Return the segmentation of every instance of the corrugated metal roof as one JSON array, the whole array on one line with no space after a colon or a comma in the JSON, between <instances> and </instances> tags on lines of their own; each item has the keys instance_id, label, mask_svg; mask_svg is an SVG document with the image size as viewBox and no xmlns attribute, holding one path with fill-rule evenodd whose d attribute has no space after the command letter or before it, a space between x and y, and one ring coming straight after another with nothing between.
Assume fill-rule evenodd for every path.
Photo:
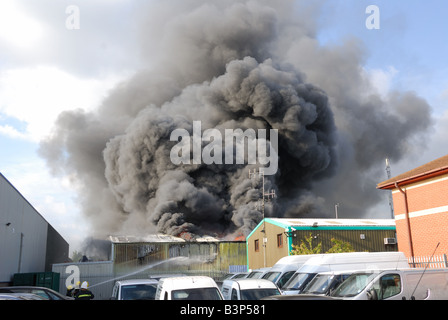
<instances>
[{"instance_id":1,"label":"corrugated metal roof","mask_svg":"<svg viewBox=\"0 0 448 320\"><path fill-rule=\"evenodd\" d=\"M127 235L129 236L120 235L122 236L114 236L110 235L109 240L114 243L125 243L146 242L185 242L185 240L181 238L163 234L150 234L148 235L139 237L135 236Z\"/></svg>"},{"instance_id":2,"label":"corrugated metal roof","mask_svg":"<svg viewBox=\"0 0 448 320\"><path fill-rule=\"evenodd\" d=\"M293 227L298 226L302 227L309 226L309 227L316 226L322 227L323 226L338 226L342 227L347 226L395 226L395 220L391 219L326 219L320 218L316 219L310 218L305 219L295 218L267 218L266 221L280 226L287 227Z\"/></svg>"},{"instance_id":3,"label":"corrugated metal roof","mask_svg":"<svg viewBox=\"0 0 448 320\"><path fill-rule=\"evenodd\" d=\"M164 234L151 234L140 237L134 236L114 236L110 235L109 240L114 243L125 243L148 242L186 242L186 240L182 238ZM202 237L196 237L192 239L192 241L201 242L217 242L221 240L210 236L204 236Z\"/></svg>"}]
</instances>

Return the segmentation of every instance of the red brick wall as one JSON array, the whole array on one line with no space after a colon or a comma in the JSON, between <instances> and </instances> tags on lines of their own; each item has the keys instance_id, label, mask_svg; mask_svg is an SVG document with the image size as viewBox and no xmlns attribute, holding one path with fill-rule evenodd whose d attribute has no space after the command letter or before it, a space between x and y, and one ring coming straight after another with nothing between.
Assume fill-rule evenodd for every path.
<instances>
[{"instance_id":1,"label":"red brick wall","mask_svg":"<svg viewBox=\"0 0 448 320\"><path fill-rule=\"evenodd\" d=\"M406 189L412 236L414 256L430 256L433 252L438 242L441 242L436 254L448 253L448 209L438 213L423 210L439 208L444 206L448 206L448 179L448 175L446 175L402 187L403 190ZM404 218L405 208L405 196L395 188L393 195L394 211L396 219L398 249L403 252L409 257L410 253L407 222Z\"/></svg>"}]
</instances>

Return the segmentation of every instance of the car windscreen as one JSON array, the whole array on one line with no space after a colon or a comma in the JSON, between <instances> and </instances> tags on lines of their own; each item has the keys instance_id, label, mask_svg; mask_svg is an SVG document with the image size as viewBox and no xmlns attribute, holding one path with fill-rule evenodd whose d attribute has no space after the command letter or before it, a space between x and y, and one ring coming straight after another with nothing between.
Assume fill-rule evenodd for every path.
<instances>
[{"instance_id":1,"label":"car windscreen","mask_svg":"<svg viewBox=\"0 0 448 320\"><path fill-rule=\"evenodd\" d=\"M339 297L351 297L355 296L365 289L365 287L373 280L376 275L375 273L356 273L347 278L332 294L332 296Z\"/></svg>"},{"instance_id":2,"label":"car windscreen","mask_svg":"<svg viewBox=\"0 0 448 320\"><path fill-rule=\"evenodd\" d=\"M217 288L213 287L208 287L206 288L197 288L187 289L173 290L171 296L172 294L172 300L223 300Z\"/></svg>"},{"instance_id":3,"label":"car windscreen","mask_svg":"<svg viewBox=\"0 0 448 320\"><path fill-rule=\"evenodd\" d=\"M296 272L284 286L281 290L290 291L296 291L300 292L308 283L311 280L315 277L316 273L302 273Z\"/></svg>"},{"instance_id":4,"label":"car windscreen","mask_svg":"<svg viewBox=\"0 0 448 320\"><path fill-rule=\"evenodd\" d=\"M283 273L278 280L276 284L281 289L283 289L283 286L288 282L290 278L294 275L295 271L289 271L284 273Z\"/></svg>"},{"instance_id":5,"label":"car windscreen","mask_svg":"<svg viewBox=\"0 0 448 320\"><path fill-rule=\"evenodd\" d=\"M275 282L280 275L282 273L278 272L272 271L274 272L268 272L262 276L262 279L266 279L271 281L274 282Z\"/></svg>"},{"instance_id":6,"label":"car windscreen","mask_svg":"<svg viewBox=\"0 0 448 320\"><path fill-rule=\"evenodd\" d=\"M137 284L133 285L128 285L122 286L121 291L121 300L154 300L157 288L157 284Z\"/></svg>"},{"instance_id":7,"label":"car windscreen","mask_svg":"<svg viewBox=\"0 0 448 320\"><path fill-rule=\"evenodd\" d=\"M264 288L262 289L254 289L242 290L241 293L241 300L259 300L262 298L269 296L276 295L280 295L280 293L278 289L272 288Z\"/></svg>"},{"instance_id":8,"label":"car windscreen","mask_svg":"<svg viewBox=\"0 0 448 320\"><path fill-rule=\"evenodd\" d=\"M258 271L254 271L250 273L249 274L247 277L248 278L262 278L260 277L264 274L262 272Z\"/></svg>"},{"instance_id":9,"label":"car windscreen","mask_svg":"<svg viewBox=\"0 0 448 320\"><path fill-rule=\"evenodd\" d=\"M334 278L334 275L326 274L318 274L310 281L306 287L302 292L302 293L306 294L310 293L311 294L325 294L329 288Z\"/></svg>"}]
</instances>

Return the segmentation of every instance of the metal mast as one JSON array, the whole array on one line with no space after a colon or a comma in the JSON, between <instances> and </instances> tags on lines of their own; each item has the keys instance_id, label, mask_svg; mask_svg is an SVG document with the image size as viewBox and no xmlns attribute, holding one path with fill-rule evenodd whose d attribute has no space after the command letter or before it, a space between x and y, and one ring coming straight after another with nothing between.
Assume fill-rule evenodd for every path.
<instances>
[{"instance_id":1,"label":"metal mast","mask_svg":"<svg viewBox=\"0 0 448 320\"><path fill-rule=\"evenodd\" d=\"M263 249L264 263L264 267L266 267L266 248L267 240L265 226L265 201L275 197L275 190L271 190L270 192L265 192L265 188L264 173L261 167L258 170L254 169L253 172L249 169L249 178L251 178L257 175L262 178L262 189L261 204L262 218L263 224L261 232L263 233L263 245L262 243Z\"/></svg>"},{"instance_id":2,"label":"metal mast","mask_svg":"<svg viewBox=\"0 0 448 320\"><path fill-rule=\"evenodd\" d=\"M392 191L390 191L389 198L389 204L391 212L391 219L394 219L394 213L393 204L392 195ZM390 179L391 179L391 172L389 160L387 157L385 160L386 164L386 168L387 178Z\"/></svg>"}]
</instances>

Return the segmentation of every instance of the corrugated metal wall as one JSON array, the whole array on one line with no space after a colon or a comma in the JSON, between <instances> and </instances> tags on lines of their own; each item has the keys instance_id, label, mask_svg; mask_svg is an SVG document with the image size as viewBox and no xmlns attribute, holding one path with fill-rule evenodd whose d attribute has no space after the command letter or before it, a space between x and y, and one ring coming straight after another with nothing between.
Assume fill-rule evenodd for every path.
<instances>
[{"instance_id":1,"label":"corrugated metal wall","mask_svg":"<svg viewBox=\"0 0 448 320\"><path fill-rule=\"evenodd\" d=\"M113 261L102 261L100 262L89 262L71 263L53 264L52 271L60 274L59 292L65 295L67 286L70 285L74 286L79 279L80 282L87 281L89 284L90 290L95 294L95 300L106 300L110 298L114 282Z\"/></svg>"},{"instance_id":2,"label":"corrugated metal wall","mask_svg":"<svg viewBox=\"0 0 448 320\"><path fill-rule=\"evenodd\" d=\"M41 272L45 271L46 248L47 234L47 223L42 217L10 183L0 173L0 264L0 282L10 282L14 273L37 272Z\"/></svg>"},{"instance_id":3,"label":"corrugated metal wall","mask_svg":"<svg viewBox=\"0 0 448 320\"><path fill-rule=\"evenodd\" d=\"M311 234L313 237L313 246L317 246L320 241L322 244L322 252L325 252L330 249L333 245L331 241L332 238L350 243L355 251L363 252L364 251L374 252L389 251L396 251L398 250L396 245L384 245L384 238L395 238L396 230L380 230L376 229L368 230L345 230L341 229L329 230L316 230L296 230L292 232L292 243L295 245L299 244L301 240L308 238Z\"/></svg>"},{"instance_id":4,"label":"corrugated metal wall","mask_svg":"<svg viewBox=\"0 0 448 320\"><path fill-rule=\"evenodd\" d=\"M74 284L75 272L78 272L79 281L89 281L91 291L95 294L95 299L106 300L110 298L113 286L116 280L123 279L148 278L152 276L180 274L193 275L206 275L218 280L236 266L246 265L247 261L246 254L246 242L214 242L146 243L113 243L113 261L53 264L53 272L60 272L60 285L59 292L65 293L67 284Z\"/></svg>"},{"instance_id":5,"label":"corrugated metal wall","mask_svg":"<svg viewBox=\"0 0 448 320\"><path fill-rule=\"evenodd\" d=\"M115 243L113 252L115 265L115 273L121 275L141 269L148 274L173 273L199 273L217 278L221 275L227 273L230 265L246 265L247 261L246 252L246 246L245 242L191 242L169 243L159 243Z\"/></svg>"}]
</instances>

